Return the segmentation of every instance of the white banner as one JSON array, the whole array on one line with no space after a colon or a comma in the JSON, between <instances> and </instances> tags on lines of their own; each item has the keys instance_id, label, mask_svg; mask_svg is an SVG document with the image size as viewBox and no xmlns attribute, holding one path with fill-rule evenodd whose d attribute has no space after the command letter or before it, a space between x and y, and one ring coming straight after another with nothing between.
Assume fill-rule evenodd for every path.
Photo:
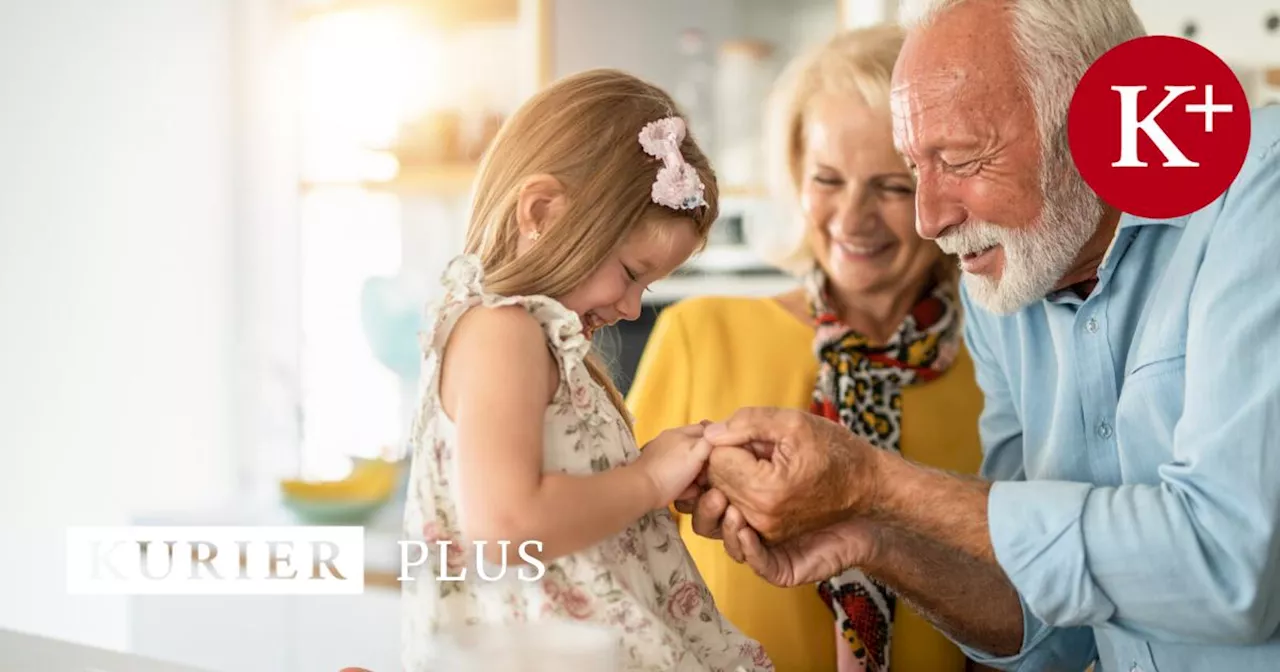
<instances>
[{"instance_id":1,"label":"white banner","mask_svg":"<svg viewBox=\"0 0 1280 672\"><path fill-rule=\"evenodd\" d=\"M128 527L74 527L67 530L67 589L70 594L184 595L324 595L357 594L364 592L364 531L362 527L313 526L249 527L171 527L132 526Z\"/></svg>"}]
</instances>

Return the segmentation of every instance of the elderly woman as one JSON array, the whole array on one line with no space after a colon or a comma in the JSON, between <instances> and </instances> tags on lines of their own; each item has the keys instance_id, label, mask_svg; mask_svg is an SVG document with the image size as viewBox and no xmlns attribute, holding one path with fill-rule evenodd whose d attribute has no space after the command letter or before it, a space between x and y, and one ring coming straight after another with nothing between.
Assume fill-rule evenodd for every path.
<instances>
[{"instance_id":1,"label":"elderly woman","mask_svg":"<svg viewBox=\"0 0 1280 672\"><path fill-rule=\"evenodd\" d=\"M789 67L770 102L772 167L779 172L782 191L798 216L795 250L777 263L803 278L800 289L772 298L696 298L674 305L660 315L629 395L640 445L666 428L726 417L743 406L805 408L842 424L879 447L924 464L956 472L975 473L981 460L977 421L983 402L963 343L955 260L915 234L914 178L894 148L888 102L889 79L904 37L895 26L844 32ZM695 535L686 516L681 522L684 537L722 612L749 635L760 640L781 671L870 669L900 672L945 672L967 668L962 652L886 589L854 570L818 584L785 589L774 587L726 555L721 542Z\"/></svg>"}]
</instances>

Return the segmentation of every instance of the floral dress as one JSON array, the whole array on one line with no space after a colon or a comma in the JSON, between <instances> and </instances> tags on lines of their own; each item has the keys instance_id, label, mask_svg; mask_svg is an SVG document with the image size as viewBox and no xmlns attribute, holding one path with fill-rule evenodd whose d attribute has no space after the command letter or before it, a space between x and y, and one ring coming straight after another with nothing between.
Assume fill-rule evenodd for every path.
<instances>
[{"instance_id":1,"label":"floral dress","mask_svg":"<svg viewBox=\"0 0 1280 672\"><path fill-rule=\"evenodd\" d=\"M535 569L521 564L514 545L509 548L507 572L486 563L461 540L461 499L458 487L456 429L441 407L438 392L441 353L451 330L465 311L475 306L522 306L541 324L560 371L560 382L544 417L543 471L590 475L628 463L640 455L631 433L603 389L590 376L584 361L590 348L578 316L547 296L503 297L482 290L482 269L476 257L465 255L452 260L444 275L445 297L429 313L429 328L421 337L424 355L420 408L412 431L413 454L404 532L406 540L449 543L443 561L431 543L427 560L404 585L403 660L406 671L427 670L433 636L440 628L472 624L508 624L552 620L585 622L614 629L621 636L621 670L756 672L774 669L758 642L748 638L721 616L680 537L677 525L666 508L650 511L619 533L577 553L545 562L545 572L537 582L518 578ZM440 581L439 576L455 577L465 570L465 581ZM497 581L477 578L481 566L486 577L503 576Z\"/></svg>"}]
</instances>

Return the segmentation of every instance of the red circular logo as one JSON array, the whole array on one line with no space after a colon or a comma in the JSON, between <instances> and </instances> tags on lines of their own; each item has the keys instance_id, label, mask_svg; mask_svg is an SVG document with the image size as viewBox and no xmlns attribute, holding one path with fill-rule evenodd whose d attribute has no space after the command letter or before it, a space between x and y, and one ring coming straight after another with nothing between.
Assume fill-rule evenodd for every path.
<instances>
[{"instance_id":1,"label":"red circular logo","mask_svg":"<svg viewBox=\"0 0 1280 672\"><path fill-rule=\"evenodd\" d=\"M1126 213L1153 219L1180 217L1195 212L1218 198L1237 176L1246 157L1250 136L1250 112L1247 97L1233 70L1213 53L1191 40L1165 36L1151 36L1128 41L1111 49L1089 68L1076 89L1069 111L1068 134L1072 157L1083 179L1104 201Z\"/></svg>"}]
</instances>

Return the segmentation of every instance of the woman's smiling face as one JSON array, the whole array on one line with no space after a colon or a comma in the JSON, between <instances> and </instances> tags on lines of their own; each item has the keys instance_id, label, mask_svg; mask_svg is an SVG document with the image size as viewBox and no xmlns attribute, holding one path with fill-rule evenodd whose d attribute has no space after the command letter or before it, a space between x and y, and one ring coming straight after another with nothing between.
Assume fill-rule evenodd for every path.
<instances>
[{"instance_id":1,"label":"woman's smiling face","mask_svg":"<svg viewBox=\"0 0 1280 672\"><path fill-rule=\"evenodd\" d=\"M812 253L833 286L840 293L882 292L887 289L916 287L923 276L929 273L942 255L937 245L920 237L915 230L915 180L894 147L890 111L869 108L860 100L852 96L820 94L811 100L803 116L800 197Z\"/></svg>"}]
</instances>

